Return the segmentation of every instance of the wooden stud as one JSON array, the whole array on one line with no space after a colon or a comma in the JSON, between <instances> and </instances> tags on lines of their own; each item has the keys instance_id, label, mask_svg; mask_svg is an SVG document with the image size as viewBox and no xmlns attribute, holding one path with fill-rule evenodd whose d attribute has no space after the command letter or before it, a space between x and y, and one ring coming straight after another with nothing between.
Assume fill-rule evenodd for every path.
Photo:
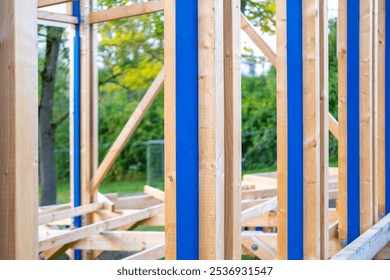
<instances>
[{"instance_id":1,"label":"wooden stud","mask_svg":"<svg viewBox=\"0 0 390 280\"><path fill-rule=\"evenodd\" d=\"M176 44L176 0L165 0L164 9L164 60L165 66L164 89L164 160L165 178L164 182L165 190L166 211L165 218L165 257L168 261L176 259L176 108Z\"/></svg>"},{"instance_id":2,"label":"wooden stud","mask_svg":"<svg viewBox=\"0 0 390 280\"><path fill-rule=\"evenodd\" d=\"M319 156L320 166L319 182L320 186L320 204L319 202L320 210L320 259L327 260L329 257L329 223L328 219L329 199L329 178L328 174L329 166L329 125L330 121L329 116L329 101L328 78L329 80L328 69L329 60L328 53L328 4L327 0L319 0L319 35L319 71L320 95L319 106L320 122L319 126L320 132L319 138L320 144Z\"/></svg>"},{"instance_id":3,"label":"wooden stud","mask_svg":"<svg viewBox=\"0 0 390 280\"><path fill-rule=\"evenodd\" d=\"M240 23L241 19L240 4L240 0L227 0L224 3L224 75L225 84L224 88L225 100L224 104L225 108L225 214L225 251L224 260L232 259L237 260L241 259L241 223L240 219L241 205L241 105L241 58Z\"/></svg>"},{"instance_id":4,"label":"wooden stud","mask_svg":"<svg viewBox=\"0 0 390 280\"><path fill-rule=\"evenodd\" d=\"M303 18L302 23L303 31L303 84L304 138L304 208L304 259L320 259L320 153L320 146L322 145L320 137L320 81L321 79L319 70L320 64L319 58L320 36L318 15L323 7L318 7L319 1L303 0ZM323 170L325 178L327 170ZM327 148L325 143L323 149ZM324 108L326 103L324 99Z\"/></svg>"},{"instance_id":5,"label":"wooden stud","mask_svg":"<svg viewBox=\"0 0 390 280\"><path fill-rule=\"evenodd\" d=\"M372 13L372 1L361 0L360 3L360 214L360 231L362 233L371 227L373 223L373 212L372 208L373 200L373 181L372 166L373 162L372 153L373 149L372 140L372 83Z\"/></svg>"},{"instance_id":6,"label":"wooden stud","mask_svg":"<svg viewBox=\"0 0 390 280\"><path fill-rule=\"evenodd\" d=\"M199 44L199 161L199 259L224 259L224 253L224 134L224 123L223 52L223 2L218 0L198 0L198 6L199 28L198 32Z\"/></svg>"},{"instance_id":7,"label":"wooden stud","mask_svg":"<svg viewBox=\"0 0 390 280\"><path fill-rule=\"evenodd\" d=\"M117 7L112 8L100 11L92 12L89 16L89 20L90 24L99 23L114 20L138 16L150 13L162 11L164 10L164 1L160 0L153 0L147 2L139 3L135 3L130 5Z\"/></svg>"},{"instance_id":8,"label":"wooden stud","mask_svg":"<svg viewBox=\"0 0 390 280\"><path fill-rule=\"evenodd\" d=\"M385 46L386 42L385 37L385 0L378 0L378 64L377 68L378 74L378 97L377 101L378 107L378 135L377 152L378 156L377 161L377 168L376 170L377 174L378 196L378 213L381 214L386 212L385 205L385 179L386 175L385 164L385 86L386 82L385 75Z\"/></svg>"},{"instance_id":9,"label":"wooden stud","mask_svg":"<svg viewBox=\"0 0 390 280\"><path fill-rule=\"evenodd\" d=\"M38 71L37 58L37 1L5 0L1 2L0 17L0 57L1 61L0 68L0 126L1 130L0 143L0 184L1 188L0 195L0 259L34 259L38 257L37 244L38 176L38 88L37 75Z\"/></svg>"},{"instance_id":10,"label":"wooden stud","mask_svg":"<svg viewBox=\"0 0 390 280\"><path fill-rule=\"evenodd\" d=\"M339 136L338 140L339 146L338 154L339 170L339 179L338 177L339 187L338 211L339 219L339 239L344 241L348 240L348 231L347 196L347 149L347 82L347 0L339 0L338 7L339 11L338 18L338 110L339 132Z\"/></svg>"},{"instance_id":11,"label":"wooden stud","mask_svg":"<svg viewBox=\"0 0 390 280\"><path fill-rule=\"evenodd\" d=\"M277 128L277 150L278 182L278 242L277 240L278 248L277 252L279 260L287 259L287 175L287 100L287 66L286 25L286 2L283 0L276 0L277 10L276 8L277 52L277 117L278 121Z\"/></svg>"}]
</instances>

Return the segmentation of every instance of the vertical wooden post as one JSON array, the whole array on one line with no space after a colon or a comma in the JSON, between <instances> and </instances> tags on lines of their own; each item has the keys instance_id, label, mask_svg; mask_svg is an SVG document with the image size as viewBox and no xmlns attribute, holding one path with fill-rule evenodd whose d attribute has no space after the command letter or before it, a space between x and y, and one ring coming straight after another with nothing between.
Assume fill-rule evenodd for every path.
<instances>
[{"instance_id":1,"label":"vertical wooden post","mask_svg":"<svg viewBox=\"0 0 390 280\"><path fill-rule=\"evenodd\" d=\"M0 74L0 126L1 130L0 143L0 219L1 223L0 234L0 259L36 259L38 255L38 230L37 219L38 197L38 121L37 48L37 1L5 0L1 2L0 17Z\"/></svg>"},{"instance_id":2,"label":"vertical wooden post","mask_svg":"<svg viewBox=\"0 0 390 280\"><path fill-rule=\"evenodd\" d=\"M385 211L385 179L386 175L385 162L385 86L386 82L385 75L385 47L386 43L385 36L385 0L378 0L378 64L377 68L378 74L378 87L377 100L378 108L378 127L377 152L378 156L377 161L377 171L378 200L378 212L380 217L384 217Z\"/></svg>"},{"instance_id":3,"label":"vertical wooden post","mask_svg":"<svg viewBox=\"0 0 390 280\"><path fill-rule=\"evenodd\" d=\"M241 259L241 160L241 82L240 59L241 55L240 26L240 0L226 0L224 3L224 62L225 126L225 254L224 259Z\"/></svg>"},{"instance_id":4,"label":"vertical wooden post","mask_svg":"<svg viewBox=\"0 0 390 280\"><path fill-rule=\"evenodd\" d=\"M360 3L360 92L360 176L360 223L361 221L360 232L362 233L371 227L373 223L373 210L372 206L373 202L373 181L372 166L373 162L372 123L372 97L372 42L372 1L361 0Z\"/></svg>"},{"instance_id":5,"label":"vertical wooden post","mask_svg":"<svg viewBox=\"0 0 390 280\"><path fill-rule=\"evenodd\" d=\"M81 50L81 73L80 77L81 93L81 102L80 106L81 110L81 133L80 131L81 139L81 185L82 193L81 198L82 204L87 204L92 202L92 196L90 188L91 172L91 126L92 122L91 117L91 81L90 68L91 64L90 49L90 26L88 20L89 19L88 14L89 14L92 0L80 0L80 12L82 20L80 24ZM85 220L85 223L88 224L92 222L92 216L88 215Z\"/></svg>"},{"instance_id":6,"label":"vertical wooden post","mask_svg":"<svg viewBox=\"0 0 390 280\"><path fill-rule=\"evenodd\" d=\"M319 106L320 122L320 136L319 134L320 142L319 152L320 170L319 178L320 192L320 259L327 260L329 257L329 219L328 215L329 205L329 190L328 181L329 159L329 103L328 105L329 100L328 79L329 79L328 70L329 59L328 56L328 4L327 0L319 0L319 28L318 32L319 40L319 72L320 102Z\"/></svg>"},{"instance_id":7,"label":"vertical wooden post","mask_svg":"<svg viewBox=\"0 0 390 280\"><path fill-rule=\"evenodd\" d=\"M286 24L286 0L276 0L276 15L277 49L277 121L277 162L278 170L277 174L278 190L278 206L277 221L278 225L277 244L277 252L279 261L287 259L287 187L287 178L288 174L287 163L287 71Z\"/></svg>"},{"instance_id":8,"label":"vertical wooden post","mask_svg":"<svg viewBox=\"0 0 390 280\"><path fill-rule=\"evenodd\" d=\"M223 72L223 1L217 0L198 0L198 13L199 21L198 25L199 51L199 168L199 255L200 259L224 259L224 253L224 134L224 103Z\"/></svg>"},{"instance_id":9,"label":"vertical wooden post","mask_svg":"<svg viewBox=\"0 0 390 280\"><path fill-rule=\"evenodd\" d=\"M176 259L176 109L176 52L175 47L176 43L175 28L176 0L165 0L164 9L164 66L165 70L164 83L164 151L165 187L165 257L168 261Z\"/></svg>"},{"instance_id":10,"label":"vertical wooden post","mask_svg":"<svg viewBox=\"0 0 390 280\"><path fill-rule=\"evenodd\" d=\"M348 226L347 193L348 188L347 175L347 151L348 146L347 143L347 120L348 122L347 113L347 0L339 0L338 7L338 110L339 132L339 149L338 153L339 171L338 181L339 185L338 211L339 223L339 242L348 240L347 233Z\"/></svg>"}]
</instances>

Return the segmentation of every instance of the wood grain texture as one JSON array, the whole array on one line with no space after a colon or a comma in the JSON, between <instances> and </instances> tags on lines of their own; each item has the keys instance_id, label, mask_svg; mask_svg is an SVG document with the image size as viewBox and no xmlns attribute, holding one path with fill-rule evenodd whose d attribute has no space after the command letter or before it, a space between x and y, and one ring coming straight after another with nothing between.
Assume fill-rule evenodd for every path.
<instances>
[{"instance_id":1,"label":"wood grain texture","mask_svg":"<svg viewBox=\"0 0 390 280\"><path fill-rule=\"evenodd\" d=\"M360 224L360 231L362 233L371 227L373 223L373 177L372 170L373 158L372 127L372 111L373 107L372 100L372 75L373 71L372 56L372 1L367 1L361 0L360 3Z\"/></svg>"},{"instance_id":2,"label":"wood grain texture","mask_svg":"<svg viewBox=\"0 0 390 280\"><path fill-rule=\"evenodd\" d=\"M198 5L198 16L199 20L198 24L199 86L199 259L224 259L224 253L224 141L224 122L223 51L223 1L217 0L199 0Z\"/></svg>"},{"instance_id":3,"label":"wood grain texture","mask_svg":"<svg viewBox=\"0 0 390 280\"><path fill-rule=\"evenodd\" d=\"M40 8L56 5L65 3L69 3L74 1L76 0L38 0L37 3L37 7Z\"/></svg>"},{"instance_id":4,"label":"wood grain texture","mask_svg":"<svg viewBox=\"0 0 390 280\"><path fill-rule=\"evenodd\" d=\"M347 240L348 233L347 232L348 227L347 204L347 136L347 79L347 0L339 0L338 34L338 56L339 60L338 65L338 110L339 132L339 149L338 153L339 169L339 197L338 202L339 224L339 240Z\"/></svg>"},{"instance_id":5,"label":"wood grain texture","mask_svg":"<svg viewBox=\"0 0 390 280\"><path fill-rule=\"evenodd\" d=\"M318 32L319 40L319 74L320 106L319 110L320 116L320 149L319 153L320 169L319 179L320 189L320 222L320 259L325 260L329 259L329 220L328 216L329 202L329 178L328 174L329 166L329 125L330 121L329 114L329 87L328 83L329 77L328 68L329 70L328 37L328 4L327 0L319 0L319 28Z\"/></svg>"},{"instance_id":6,"label":"wood grain texture","mask_svg":"<svg viewBox=\"0 0 390 280\"><path fill-rule=\"evenodd\" d=\"M176 22L176 0L165 0L164 9L164 60L165 66L164 89L164 176L166 209L165 220L165 257L168 261L176 259L176 109Z\"/></svg>"},{"instance_id":7,"label":"wood grain texture","mask_svg":"<svg viewBox=\"0 0 390 280\"><path fill-rule=\"evenodd\" d=\"M231 259L237 260L241 259L241 223L240 219L241 205L241 112L241 48L240 23L241 19L240 4L240 0L228 0L224 2L224 88L225 97L224 101L225 109L225 215L225 252L224 259L228 260Z\"/></svg>"},{"instance_id":8,"label":"wood grain texture","mask_svg":"<svg viewBox=\"0 0 390 280\"><path fill-rule=\"evenodd\" d=\"M286 4L284 0L276 0L277 10L276 8L277 56L277 121L277 165L278 171L277 175L278 193L278 212L277 216L278 230L277 242L278 250L277 248L278 259L283 260L287 259L287 203L288 199L287 194L287 115L287 66L286 25Z\"/></svg>"},{"instance_id":9,"label":"wood grain texture","mask_svg":"<svg viewBox=\"0 0 390 280\"><path fill-rule=\"evenodd\" d=\"M378 132L377 155L378 153L377 164L377 171L378 199L378 210L379 214L385 213L385 182L386 178L385 165L385 96L385 88L386 84L385 75L385 46L386 42L385 35L385 0L378 0L378 64L377 68L378 74L378 91L377 95L378 113L378 127L377 125Z\"/></svg>"},{"instance_id":10,"label":"wood grain texture","mask_svg":"<svg viewBox=\"0 0 390 280\"><path fill-rule=\"evenodd\" d=\"M0 70L1 74L0 79L0 127L1 131L0 142L0 184L1 188L0 195L0 259L37 259L38 255L37 245L38 235L37 215L38 211L38 81L37 75L38 71L37 59L37 1L6 0L1 2L0 17Z\"/></svg>"},{"instance_id":11,"label":"wood grain texture","mask_svg":"<svg viewBox=\"0 0 390 280\"><path fill-rule=\"evenodd\" d=\"M303 34L303 102L304 118L303 122L304 140L304 203L304 259L320 259L320 148L321 144L320 137L320 58L319 48L320 46L319 27L319 12L318 5L319 1L303 0L303 22L302 20Z\"/></svg>"},{"instance_id":12,"label":"wood grain texture","mask_svg":"<svg viewBox=\"0 0 390 280\"><path fill-rule=\"evenodd\" d=\"M151 1L131 4L131 5L115 7L108 9L100 11L92 12L89 16L89 22L92 24L99 23L119 19L132 17L165 10L164 9L164 1L156 0Z\"/></svg>"}]
</instances>

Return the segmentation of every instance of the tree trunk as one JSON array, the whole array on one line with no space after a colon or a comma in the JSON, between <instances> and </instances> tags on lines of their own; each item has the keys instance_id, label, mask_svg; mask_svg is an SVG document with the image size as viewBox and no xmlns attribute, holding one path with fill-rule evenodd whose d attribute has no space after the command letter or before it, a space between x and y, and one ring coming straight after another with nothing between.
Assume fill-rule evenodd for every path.
<instances>
[{"instance_id":1,"label":"tree trunk","mask_svg":"<svg viewBox=\"0 0 390 280\"><path fill-rule=\"evenodd\" d=\"M61 41L62 34L64 30L63 28L55 27L47 27L47 38L45 62L44 68L41 76L42 78L42 83L41 102L39 108L39 127L40 149L40 180L42 188L41 197L41 205L51 205L56 204L57 187L56 183L56 173L54 148L55 127L53 124L53 102L55 86L55 80L57 67L57 63Z\"/></svg>"}]
</instances>

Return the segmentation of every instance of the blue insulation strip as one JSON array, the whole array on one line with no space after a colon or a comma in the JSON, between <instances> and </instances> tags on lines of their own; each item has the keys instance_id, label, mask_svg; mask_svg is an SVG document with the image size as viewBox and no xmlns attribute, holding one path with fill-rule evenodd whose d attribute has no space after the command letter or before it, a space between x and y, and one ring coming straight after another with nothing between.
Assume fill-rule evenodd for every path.
<instances>
[{"instance_id":1,"label":"blue insulation strip","mask_svg":"<svg viewBox=\"0 0 390 280\"><path fill-rule=\"evenodd\" d=\"M74 183L74 207L81 206L81 178L80 174L81 168L80 147L81 149L80 140L81 139L80 132L80 94L81 90L80 75L80 55L81 51L80 32L80 24L75 24L74 51L74 117L74 140ZM73 1L73 15L78 18L80 23L80 1ZM77 228L82 226L81 216L79 216L74 218L74 226ZM74 260L80 260L82 259L80 250L74 250Z\"/></svg>"},{"instance_id":2,"label":"blue insulation strip","mask_svg":"<svg viewBox=\"0 0 390 280\"><path fill-rule=\"evenodd\" d=\"M177 218L176 225L177 242L176 246L177 260L195 260L199 258L198 211L198 97L198 0L177 0L176 3L176 154L176 174L177 178L176 193L176 214Z\"/></svg>"},{"instance_id":3,"label":"blue insulation strip","mask_svg":"<svg viewBox=\"0 0 390 280\"><path fill-rule=\"evenodd\" d=\"M385 171L386 175L385 184L385 198L386 214L390 213L390 86L388 86L390 82L390 43L386 42L385 47L385 108L385 137L386 141L385 146ZM385 6L386 22L385 25L385 40L389 42L388 38L390 38L390 8L389 1L386 1Z\"/></svg>"},{"instance_id":4,"label":"blue insulation strip","mask_svg":"<svg viewBox=\"0 0 390 280\"><path fill-rule=\"evenodd\" d=\"M288 131L288 213L287 221L288 225L288 239L287 258L293 260L299 260L303 259L303 180L303 84L302 25L302 1L286 1L287 15L287 97Z\"/></svg>"},{"instance_id":5,"label":"blue insulation strip","mask_svg":"<svg viewBox=\"0 0 390 280\"><path fill-rule=\"evenodd\" d=\"M360 148L359 141L360 137L359 102L359 91L360 87L359 82L360 68L359 70L360 48L359 40L360 26L360 1L347 1L347 47L348 51L347 58L347 176L347 198L348 224L347 228L348 236L348 244L360 235L360 169L359 152Z\"/></svg>"}]
</instances>

